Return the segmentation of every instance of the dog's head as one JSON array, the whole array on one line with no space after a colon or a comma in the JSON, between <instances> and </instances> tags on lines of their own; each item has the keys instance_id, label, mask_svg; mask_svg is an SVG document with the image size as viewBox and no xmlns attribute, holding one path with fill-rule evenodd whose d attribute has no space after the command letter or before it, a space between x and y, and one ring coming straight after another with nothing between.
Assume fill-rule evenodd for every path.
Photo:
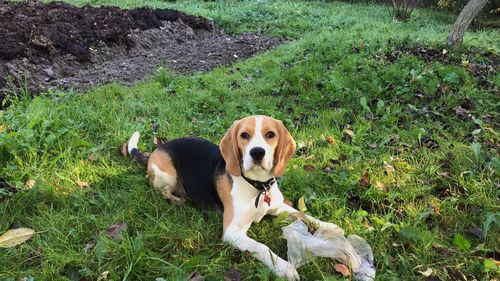
<instances>
[{"instance_id":1,"label":"dog's head","mask_svg":"<svg viewBox=\"0 0 500 281\"><path fill-rule=\"evenodd\" d=\"M285 166L294 153L296 148L295 142L290 134L281 121L275 119L267 116L256 115L251 116L235 121L221 141L220 144L221 153L226 163L226 168L229 173L236 176L244 175L255 180L264 180L274 176L280 176L284 174Z\"/></svg>"}]
</instances>

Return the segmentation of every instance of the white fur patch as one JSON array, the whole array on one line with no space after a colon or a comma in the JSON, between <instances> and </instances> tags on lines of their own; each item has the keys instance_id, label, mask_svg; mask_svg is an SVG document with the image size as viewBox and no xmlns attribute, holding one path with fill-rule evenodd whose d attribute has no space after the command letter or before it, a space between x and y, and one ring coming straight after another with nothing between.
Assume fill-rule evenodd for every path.
<instances>
[{"instance_id":1,"label":"white fur patch","mask_svg":"<svg viewBox=\"0 0 500 281\"><path fill-rule=\"evenodd\" d=\"M134 132L130 139L128 143L128 153L130 154L133 148L137 149L137 147L140 135L139 132Z\"/></svg>"},{"instance_id":2,"label":"white fur patch","mask_svg":"<svg viewBox=\"0 0 500 281\"><path fill-rule=\"evenodd\" d=\"M153 187L157 189L169 189L171 193L172 192L173 192L177 182L177 178L175 175L171 175L161 170L156 164L152 164L152 169L154 174Z\"/></svg>"},{"instance_id":3,"label":"white fur patch","mask_svg":"<svg viewBox=\"0 0 500 281\"><path fill-rule=\"evenodd\" d=\"M243 159L243 170L245 175L250 178L257 180L266 181L270 176L270 172L273 167L274 151L272 147L266 142L265 137L262 131L263 117L260 116L255 118L255 130L254 135L246 147L244 152ZM265 153L263 160L262 158L261 166L255 166L253 159L249 152L253 149L258 147L264 149Z\"/></svg>"}]
</instances>

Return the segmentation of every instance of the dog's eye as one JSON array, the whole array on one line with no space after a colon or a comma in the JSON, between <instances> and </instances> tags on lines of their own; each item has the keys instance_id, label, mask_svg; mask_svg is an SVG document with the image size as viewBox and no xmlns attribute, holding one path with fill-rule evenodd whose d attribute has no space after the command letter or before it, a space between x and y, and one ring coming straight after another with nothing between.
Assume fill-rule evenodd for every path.
<instances>
[{"instance_id":1,"label":"dog's eye","mask_svg":"<svg viewBox=\"0 0 500 281\"><path fill-rule=\"evenodd\" d=\"M249 139L249 137L250 137L248 133L245 132L241 133L241 136L240 134L241 138L245 139Z\"/></svg>"},{"instance_id":2,"label":"dog's eye","mask_svg":"<svg viewBox=\"0 0 500 281\"><path fill-rule=\"evenodd\" d=\"M270 138L268 139L275 137L275 133L271 131L270 131L265 134L266 138Z\"/></svg>"}]
</instances>

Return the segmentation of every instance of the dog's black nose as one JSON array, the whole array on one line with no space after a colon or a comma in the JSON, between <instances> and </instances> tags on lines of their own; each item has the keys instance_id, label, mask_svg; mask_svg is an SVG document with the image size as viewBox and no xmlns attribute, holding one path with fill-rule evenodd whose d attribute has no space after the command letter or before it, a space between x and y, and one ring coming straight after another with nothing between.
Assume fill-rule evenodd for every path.
<instances>
[{"instance_id":1,"label":"dog's black nose","mask_svg":"<svg viewBox=\"0 0 500 281\"><path fill-rule=\"evenodd\" d=\"M265 154L265 150L263 148L259 147L255 147L251 149L250 152L251 157L256 161L258 161L262 160Z\"/></svg>"}]
</instances>

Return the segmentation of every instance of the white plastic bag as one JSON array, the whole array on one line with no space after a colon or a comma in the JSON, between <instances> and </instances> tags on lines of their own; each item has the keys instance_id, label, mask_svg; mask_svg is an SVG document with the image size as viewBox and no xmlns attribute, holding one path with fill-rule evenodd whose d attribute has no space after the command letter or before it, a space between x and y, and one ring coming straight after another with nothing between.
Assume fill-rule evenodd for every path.
<instances>
[{"instance_id":1,"label":"white plastic bag","mask_svg":"<svg viewBox=\"0 0 500 281\"><path fill-rule=\"evenodd\" d=\"M287 241L288 253L288 261L298 268L306 264L314 256L329 257L338 261L350 267L352 271L355 280L368 281L374 280L376 271L373 262L373 255L370 245L362 238L356 235L349 235L346 240L344 236L344 231L339 227L332 223L321 222L319 227L314 234L309 233L307 225L303 222L298 220L291 224L282 228L284 237Z\"/></svg>"}]
</instances>

